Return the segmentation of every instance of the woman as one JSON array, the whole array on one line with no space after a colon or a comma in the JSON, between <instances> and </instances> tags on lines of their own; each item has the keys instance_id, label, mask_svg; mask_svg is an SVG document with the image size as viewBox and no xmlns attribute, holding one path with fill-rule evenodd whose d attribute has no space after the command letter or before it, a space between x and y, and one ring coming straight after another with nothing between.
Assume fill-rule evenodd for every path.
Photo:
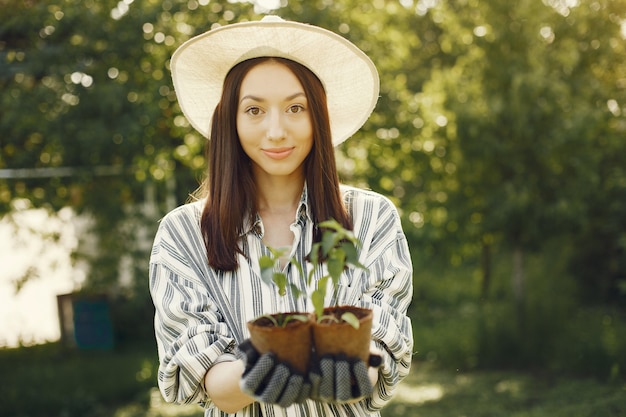
<instances>
[{"instance_id":1,"label":"woman","mask_svg":"<svg viewBox=\"0 0 626 417\"><path fill-rule=\"evenodd\" d=\"M168 213L160 223L150 259L150 289L156 309L155 326L160 362L158 378L160 391L168 402L199 403L206 408L205 416L221 416L230 413L240 416L325 416L378 415L399 381L409 373L413 341L410 320L405 314L412 294L412 269L408 248L395 207L387 199L375 193L339 185L333 149L360 128L374 108L378 94L378 76L372 61L356 47L339 35L314 26L267 17L261 21L235 24L215 29L189 40L174 53L171 64L174 85L181 108L191 125L209 139L207 153L209 169L202 198ZM371 349L381 359L364 374L348 377L371 390L354 394L350 401L336 401L333 393L321 396L314 386L320 375L290 376L288 385L294 396L286 399L286 387L263 383L262 378L282 365L264 356L260 359L247 340L246 322L262 314L307 309L302 298L282 297L260 280L258 260L271 247L285 247L302 265L319 234L315 225L332 217L354 232L363 244L358 257L368 269L344 274L336 302L374 309ZM284 265L284 270L295 285L304 285L297 272Z\"/></svg>"}]
</instances>

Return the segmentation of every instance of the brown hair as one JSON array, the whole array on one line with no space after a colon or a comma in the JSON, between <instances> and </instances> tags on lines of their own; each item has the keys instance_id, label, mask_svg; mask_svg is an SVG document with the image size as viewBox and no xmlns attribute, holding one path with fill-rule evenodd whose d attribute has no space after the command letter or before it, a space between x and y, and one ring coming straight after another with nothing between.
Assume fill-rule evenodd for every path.
<instances>
[{"instance_id":1,"label":"brown hair","mask_svg":"<svg viewBox=\"0 0 626 417\"><path fill-rule=\"evenodd\" d=\"M309 205L314 224L332 218L352 230L351 220L342 202L331 134L329 117L325 90L320 80L306 67L288 59L273 57L261 57L247 60L235 65L226 76L220 101L213 114L210 139L206 148L206 156L208 163L208 175L202 186L207 198L201 219L201 231L206 247L209 265L214 268L229 271L238 268L236 253L243 253L239 243L246 215L252 223L257 213L257 195L250 160L241 147L237 131L236 118L241 83L246 75L254 66L267 61L277 61L292 71L302 85L309 105L311 121L313 128L313 146L304 163ZM314 241L319 241L320 233L315 227Z\"/></svg>"}]
</instances>

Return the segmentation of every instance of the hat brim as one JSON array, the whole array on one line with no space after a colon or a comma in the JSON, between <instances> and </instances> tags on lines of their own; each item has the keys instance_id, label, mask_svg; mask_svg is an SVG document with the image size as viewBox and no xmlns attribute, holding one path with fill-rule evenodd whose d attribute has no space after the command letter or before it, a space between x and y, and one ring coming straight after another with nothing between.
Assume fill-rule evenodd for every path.
<instances>
[{"instance_id":1,"label":"hat brim","mask_svg":"<svg viewBox=\"0 0 626 417\"><path fill-rule=\"evenodd\" d=\"M333 144L338 145L354 134L366 121L375 107L379 92L379 77L375 66L368 56L353 44L339 35L317 26L289 21L261 21L238 23L217 28L190 39L179 47L173 55L171 61L172 79L181 110L192 126L206 138L210 136L211 116L221 97L223 82L228 72L234 65L251 58L269 56L291 59L309 68L322 82L326 91Z\"/></svg>"}]
</instances>

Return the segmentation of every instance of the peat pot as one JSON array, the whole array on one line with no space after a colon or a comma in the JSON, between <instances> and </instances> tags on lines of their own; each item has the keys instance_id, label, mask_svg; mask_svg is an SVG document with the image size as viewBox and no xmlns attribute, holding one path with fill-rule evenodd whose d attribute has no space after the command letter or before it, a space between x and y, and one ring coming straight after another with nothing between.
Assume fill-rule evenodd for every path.
<instances>
[{"instance_id":1,"label":"peat pot","mask_svg":"<svg viewBox=\"0 0 626 417\"><path fill-rule=\"evenodd\" d=\"M312 344L311 337L311 320L302 321L295 319L290 320L283 326L276 326L274 322L267 316L262 316L254 320L248 322L247 326L250 332L250 339L252 344L260 354L271 352L275 354L279 360L286 362L294 369L300 372L304 375L308 372ZM295 313L282 313L270 315L279 321L287 315L295 315L308 317L307 313Z\"/></svg>"},{"instance_id":2,"label":"peat pot","mask_svg":"<svg viewBox=\"0 0 626 417\"><path fill-rule=\"evenodd\" d=\"M313 341L316 357L320 357L326 354L334 354L343 353L349 357L358 357L367 364L369 360L373 313L371 309L366 309L353 306L336 306L323 309L325 310L321 322L312 322L313 334ZM359 321L359 327L357 330L350 324L340 320L341 315L346 312L350 312L354 314ZM328 318L324 319L327 316L336 318L334 319Z\"/></svg>"}]
</instances>

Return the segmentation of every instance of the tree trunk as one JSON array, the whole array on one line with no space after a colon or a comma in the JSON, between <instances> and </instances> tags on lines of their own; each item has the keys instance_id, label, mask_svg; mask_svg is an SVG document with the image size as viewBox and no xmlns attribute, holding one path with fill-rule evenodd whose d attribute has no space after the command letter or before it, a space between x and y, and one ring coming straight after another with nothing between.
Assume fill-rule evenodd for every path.
<instances>
[{"instance_id":1,"label":"tree trunk","mask_svg":"<svg viewBox=\"0 0 626 417\"><path fill-rule=\"evenodd\" d=\"M482 280L481 295L483 300L487 300L490 285L491 281L491 245L483 240L482 245L481 263L482 275Z\"/></svg>"},{"instance_id":2,"label":"tree trunk","mask_svg":"<svg viewBox=\"0 0 626 417\"><path fill-rule=\"evenodd\" d=\"M524 316L525 285L524 256L524 252L522 248L516 247L513 254L513 262L512 285L514 299L517 318L517 321L521 329L523 328Z\"/></svg>"},{"instance_id":3,"label":"tree trunk","mask_svg":"<svg viewBox=\"0 0 626 417\"><path fill-rule=\"evenodd\" d=\"M167 192L166 197L166 208L168 212L172 210L177 207L178 203L176 196L176 179L174 175L173 175L166 180L166 188Z\"/></svg>"}]
</instances>

